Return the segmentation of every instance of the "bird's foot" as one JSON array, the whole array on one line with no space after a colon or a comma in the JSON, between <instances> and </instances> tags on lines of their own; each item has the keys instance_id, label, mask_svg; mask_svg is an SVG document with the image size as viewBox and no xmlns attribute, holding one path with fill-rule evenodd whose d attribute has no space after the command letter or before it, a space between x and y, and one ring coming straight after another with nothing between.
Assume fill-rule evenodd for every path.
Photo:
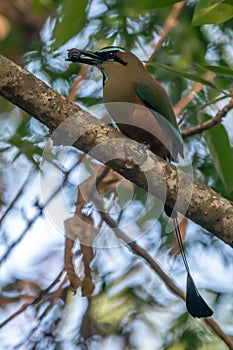
<instances>
[{"instance_id":1,"label":"bird's foot","mask_svg":"<svg viewBox=\"0 0 233 350\"><path fill-rule=\"evenodd\" d=\"M128 140L126 140L124 145L125 155L127 160L126 161L125 166L129 169L131 169L135 167L136 166L141 166L146 162L147 158L147 152L146 152L148 148L145 144L139 144L134 141Z\"/></svg>"},{"instance_id":2,"label":"bird's foot","mask_svg":"<svg viewBox=\"0 0 233 350\"><path fill-rule=\"evenodd\" d=\"M149 148L150 150L151 145L147 143L144 141L142 143L138 144L138 152L143 153L141 154L146 154L146 152Z\"/></svg>"}]
</instances>

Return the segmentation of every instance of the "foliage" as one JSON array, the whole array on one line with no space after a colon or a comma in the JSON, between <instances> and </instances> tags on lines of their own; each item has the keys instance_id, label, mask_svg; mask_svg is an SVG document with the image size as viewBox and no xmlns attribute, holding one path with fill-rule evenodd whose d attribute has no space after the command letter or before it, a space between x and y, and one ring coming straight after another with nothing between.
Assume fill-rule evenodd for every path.
<instances>
[{"instance_id":1,"label":"foliage","mask_svg":"<svg viewBox=\"0 0 233 350\"><path fill-rule=\"evenodd\" d=\"M56 287L45 290L63 266L63 236L56 237L53 222L56 214L62 222L61 227L69 215L61 205L53 202L57 196L63 195L74 211L77 193L77 186L91 174L95 165L87 162L83 167L81 177L77 181L77 162L82 156L75 150L67 152L65 148L58 148L52 153L47 143L46 156L43 151L48 135L47 129L34 120L1 99L1 144L1 193L2 197L1 242L1 262L6 268L7 273L2 272L0 303L2 310L1 322L26 300L33 300L29 309L6 326L16 333L14 338L4 334L4 326L0 331L1 344L9 348L25 343L25 349L82 348L99 346L104 349L113 344L118 348L183 350L188 349L227 349L226 345L200 322L189 318L182 302L172 295L145 263L123 245L113 249L95 249L95 258L91 263L93 280L96 286L94 295L84 298L78 292L75 297L69 293L66 280L59 277ZM3 54L22 64L28 69L62 94L68 95L76 74L82 73L80 66L66 63L67 49L74 47L85 49L96 49L111 45L120 45L134 51L142 60L147 61L154 49L176 0L138 0L134 1L110 0L57 1L47 0L15 1L5 1L0 18L2 25L0 49ZM233 63L232 47L233 43L233 5L231 0L188 0L185 4L166 36L155 57L147 65L149 73L163 84L175 106L188 93L196 82L202 89L182 110L179 116L183 130L213 118L229 101L232 87ZM232 287L230 283L232 265L230 248L219 242L208 233L190 224L187 230L196 233L187 237L186 247L192 271L198 277L200 287L206 288L219 323L230 335ZM179 259L175 262L168 252L173 246L172 234L165 234L166 223L162 217L153 227L153 214L157 205L141 190L135 189L129 207L123 208L131 194L131 188L125 184L115 190L106 187L102 195L108 205L114 197L113 215L120 225L139 214L128 234L140 235L139 244L162 264L180 284L184 286L184 271ZM231 200L233 195L232 115L230 111L220 124L204 132L185 139L191 158L195 177ZM102 101L102 77L94 68L83 75L75 102L86 108ZM73 260L76 270L80 275L84 274L80 254L82 247L77 244L73 248ZM37 171L33 180L30 175L31 167L38 166L42 158L44 167L39 180ZM42 194L41 184L46 168L52 175ZM47 204L50 220L46 219L41 204L41 196ZM87 205L82 211L90 217L94 209ZM95 240L103 242L107 239L102 232ZM207 71L215 74L212 80L205 79ZM64 183L63 191L55 191L60 182ZM144 216L140 216L147 204L149 209ZM107 240L116 242L113 233ZM119 216L115 215L114 208L118 208ZM44 245L38 239L44 239Z\"/></svg>"}]
</instances>

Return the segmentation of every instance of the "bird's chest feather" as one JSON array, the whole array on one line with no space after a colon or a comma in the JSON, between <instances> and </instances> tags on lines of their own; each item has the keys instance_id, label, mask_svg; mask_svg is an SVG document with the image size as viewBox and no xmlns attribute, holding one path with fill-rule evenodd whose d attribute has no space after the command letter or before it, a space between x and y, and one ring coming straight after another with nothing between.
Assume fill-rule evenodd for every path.
<instances>
[{"instance_id":1,"label":"bird's chest feather","mask_svg":"<svg viewBox=\"0 0 233 350\"><path fill-rule=\"evenodd\" d=\"M107 109L110 115L116 123L122 133L134 140L149 145L152 151L162 157L167 153L167 147L164 146L164 139L168 140L168 136L152 113L144 104L138 96L136 92L136 83L132 81L131 87L126 89L123 82L119 85L118 82L112 82L110 80L106 82L104 89L104 101Z\"/></svg>"},{"instance_id":2,"label":"bird's chest feather","mask_svg":"<svg viewBox=\"0 0 233 350\"><path fill-rule=\"evenodd\" d=\"M136 81L132 80L126 82L125 78L126 77L122 76L120 77L116 77L116 79L111 78L107 78L103 89L104 102L106 103L113 102L126 102L133 103L142 104L140 99L139 98L136 93Z\"/></svg>"}]
</instances>

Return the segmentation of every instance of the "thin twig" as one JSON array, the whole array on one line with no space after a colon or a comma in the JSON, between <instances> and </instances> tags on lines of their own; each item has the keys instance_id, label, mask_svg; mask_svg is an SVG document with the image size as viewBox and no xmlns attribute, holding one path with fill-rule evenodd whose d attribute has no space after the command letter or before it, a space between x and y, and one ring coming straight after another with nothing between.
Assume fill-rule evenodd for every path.
<instances>
[{"instance_id":1,"label":"thin twig","mask_svg":"<svg viewBox=\"0 0 233 350\"><path fill-rule=\"evenodd\" d=\"M85 78L87 74L89 67L88 65L83 64L81 67L78 75L71 86L69 93L68 98L70 102L74 102L76 99L78 92L79 89L82 82Z\"/></svg>"},{"instance_id":2,"label":"thin twig","mask_svg":"<svg viewBox=\"0 0 233 350\"><path fill-rule=\"evenodd\" d=\"M7 323L13 319L27 309L28 307L33 305L36 304L42 300L44 296L48 294L48 293L59 281L64 271L65 270L62 270L51 284L45 289L40 291L40 292L36 298L35 298L30 302L25 303L16 311L12 314L0 324L0 328L4 327Z\"/></svg>"},{"instance_id":3,"label":"thin twig","mask_svg":"<svg viewBox=\"0 0 233 350\"><path fill-rule=\"evenodd\" d=\"M118 223L111 218L106 212L101 212L100 214L105 222L113 229L115 234L118 238L122 240L131 248L133 252L140 256L146 261L148 262L151 267L160 277L164 282L169 289L174 293L184 300L185 300L185 295L183 291L179 289L176 285L167 275L155 261L147 252L146 250L141 247L121 230L121 229L118 228Z\"/></svg>"},{"instance_id":4,"label":"thin twig","mask_svg":"<svg viewBox=\"0 0 233 350\"><path fill-rule=\"evenodd\" d=\"M0 219L0 226L7 215L11 210L14 206L23 193L27 184L28 184L29 180L33 173L34 167L35 166L33 166L29 173L24 182L18 191L18 192L14 198L11 202L7 209L5 211Z\"/></svg>"},{"instance_id":5,"label":"thin twig","mask_svg":"<svg viewBox=\"0 0 233 350\"><path fill-rule=\"evenodd\" d=\"M27 225L15 241L13 241L6 251L0 258L0 266L4 263L12 252L15 247L21 242L30 229L36 222L39 217L43 214L44 210L61 190L62 186L65 184L68 179L69 175L72 171L80 162L74 164L68 172L63 171L64 175L64 178L62 184L58 184L57 188L55 190L42 206L38 201L35 205L38 209L38 211L32 218L28 220Z\"/></svg>"},{"instance_id":6,"label":"thin twig","mask_svg":"<svg viewBox=\"0 0 233 350\"><path fill-rule=\"evenodd\" d=\"M181 1L183 2L176 3L173 7L171 12L167 18L163 27L159 34L160 37L158 41L154 44L151 45L154 47L154 49L147 62L147 64L152 61L165 40L170 31L178 24L177 20L176 20L178 16L185 4L185 1Z\"/></svg>"},{"instance_id":7,"label":"thin twig","mask_svg":"<svg viewBox=\"0 0 233 350\"><path fill-rule=\"evenodd\" d=\"M188 118L191 114L196 113L200 111L202 111L209 106L213 105L219 102L225 100L223 99L227 99L231 98L232 94L228 93L224 94L224 95L214 99L205 103L200 105L201 106L196 106L196 108L191 111L189 111L185 112L179 120L178 123L179 127L183 122L184 120Z\"/></svg>"},{"instance_id":8,"label":"thin twig","mask_svg":"<svg viewBox=\"0 0 233 350\"><path fill-rule=\"evenodd\" d=\"M213 318L207 318L203 320L212 328L212 329L215 333L216 334L223 340L230 350L233 350L233 339L224 332L220 327L216 321L215 322Z\"/></svg>"},{"instance_id":9,"label":"thin twig","mask_svg":"<svg viewBox=\"0 0 233 350\"><path fill-rule=\"evenodd\" d=\"M196 96L203 88L203 84L199 82L195 82L194 84L188 92L183 97L173 108L175 113L175 115L180 115L182 111ZM215 75L216 74L210 71L208 71L203 75L203 79L204 79L207 81L212 81Z\"/></svg>"},{"instance_id":10,"label":"thin twig","mask_svg":"<svg viewBox=\"0 0 233 350\"><path fill-rule=\"evenodd\" d=\"M185 295L183 291L179 289L173 281L167 275L149 254L148 254L146 250L139 246L136 242L131 240L130 237L125 234L122 230L118 228L117 222L115 222L105 211L99 212L103 219L113 230L116 236L120 239L124 241L131 250L139 256L143 258L150 266L159 276L171 291L185 301ZM233 350L233 341L230 336L228 336L212 318L205 318L204 320L221 339L223 340L230 350Z\"/></svg>"},{"instance_id":11,"label":"thin twig","mask_svg":"<svg viewBox=\"0 0 233 350\"><path fill-rule=\"evenodd\" d=\"M203 123L202 123L181 131L183 138L197 134L209 129L216 125L220 123L221 121L232 108L233 110L233 96L232 98L228 104L222 109L212 118Z\"/></svg>"}]
</instances>

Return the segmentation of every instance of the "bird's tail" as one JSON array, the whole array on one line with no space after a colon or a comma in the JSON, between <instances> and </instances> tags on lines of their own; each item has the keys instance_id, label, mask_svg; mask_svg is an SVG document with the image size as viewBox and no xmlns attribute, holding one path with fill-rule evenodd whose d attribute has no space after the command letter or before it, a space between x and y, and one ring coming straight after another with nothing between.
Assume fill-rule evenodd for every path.
<instances>
[{"instance_id":1,"label":"bird's tail","mask_svg":"<svg viewBox=\"0 0 233 350\"><path fill-rule=\"evenodd\" d=\"M194 317L203 318L209 317L214 313L211 309L207 304L200 294L197 288L191 275L190 270L186 256L180 231L178 223L177 216L177 214L175 218L172 214L174 223L176 236L180 251L187 273L186 297L186 306L189 313Z\"/></svg>"}]
</instances>

